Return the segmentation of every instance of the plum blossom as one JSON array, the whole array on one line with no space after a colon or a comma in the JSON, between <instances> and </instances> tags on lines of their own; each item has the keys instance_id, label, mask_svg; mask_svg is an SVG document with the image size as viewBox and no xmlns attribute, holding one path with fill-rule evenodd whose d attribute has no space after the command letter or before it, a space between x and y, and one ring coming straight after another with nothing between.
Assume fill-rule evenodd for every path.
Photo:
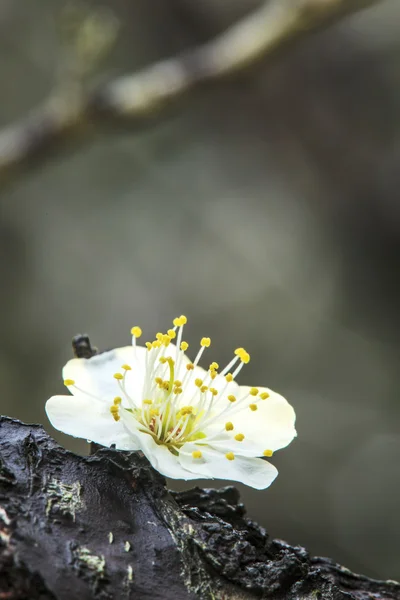
<instances>
[{"instance_id":1,"label":"plum blossom","mask_svg":"<svg viewBox=\"0 0 400 600\"><path fill-rule=\"evenodd\" d=\"M136 341L143 335L139 326L132 327L132 345L105 352L88 359L73 358L63 368L64 383L72 395L53 396L46 402L46 411L50 421L55 428L73 436L91 440L106 447L113 445L119 450L142 451L155 469L167 477L177 479L226 479L240 482L257 489L267 488L277 476L277 469L264 457L271 457L275 451L287 446L296 435L294 410L282 396L265 387L239 386L236 379L242 369L250 360L250 354L243 348L236 349L232 359L221 371L217 362L212 362L206 370L198 364L204 353L211 345L210 337L202 337L195 359L191 362L186 353L189 345L183 338L183 330L187 320L184 315L173 320L173 327L165 333L157 333L156 339L141 346Z\"/></svg>"}]
</instances>

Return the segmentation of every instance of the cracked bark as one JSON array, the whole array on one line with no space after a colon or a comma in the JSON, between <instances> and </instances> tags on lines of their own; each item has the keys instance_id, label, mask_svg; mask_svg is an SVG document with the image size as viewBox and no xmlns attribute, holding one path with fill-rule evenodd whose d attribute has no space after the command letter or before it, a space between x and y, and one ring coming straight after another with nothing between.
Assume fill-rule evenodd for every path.
<instances>
[{"instance_id":1,"label":"cracked bark","mask_svg":"<svg viewBox=\"0 0 400 600\"><path fill-rule=\"evenodd\" d=\"M3 416L0 423L0 599L14 600L124 599L242 599L259 598L297 600L320 598L330 600L400 600L400 584L390 581L378 581L357 575L325 558L311 558L304 548L291 546L282 541L271 539L262 527L247 519L236 488L228 487L218 490L197 488L181 493L168 492L163 479L141 454L102 449L88 457L78 456L62 448L38 425L28 425Z\"/></svg>"}]
</instances>

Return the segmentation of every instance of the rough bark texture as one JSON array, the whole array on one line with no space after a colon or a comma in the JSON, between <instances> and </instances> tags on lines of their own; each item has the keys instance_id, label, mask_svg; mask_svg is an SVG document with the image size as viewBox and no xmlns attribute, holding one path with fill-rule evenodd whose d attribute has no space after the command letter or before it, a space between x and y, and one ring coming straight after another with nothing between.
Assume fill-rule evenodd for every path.
<instances>
[{"instance_id":1,"label":"rough bark texture","mask_svg":"<svg viewBox=\"0 0 400 600\"><path fill-rule=\"evenodd\" d=\"M325 558L311 558L303 547L291 547L283 541L271 539L263 528L247 519L236 489L232 487L217 490L196 488L184 493L167 492L163 478L155 472L141 454L102 449L90 457L78 456L62 448L38 425L27 425L3 416L0 423L0 599L18 600L122 599L234 599L260 598L296 600L323 598L329 600L389 600L400 599L400 584L390 581L377 581L356 575Z\"/></svg>"}]
</instances>

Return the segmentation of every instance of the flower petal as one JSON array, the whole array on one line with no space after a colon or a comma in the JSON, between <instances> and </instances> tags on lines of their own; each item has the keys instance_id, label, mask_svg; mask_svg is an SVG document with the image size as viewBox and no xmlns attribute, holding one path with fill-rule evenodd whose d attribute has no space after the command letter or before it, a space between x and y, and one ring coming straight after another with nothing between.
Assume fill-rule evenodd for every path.
<instances>
[{"instance_id":1,"label":"flower petal","mask_svg":"<svg viewBox=\"0 0 400 600\"><path fill-rule=\"evenodd\" d=\"M115 422L108 408L103 402L84 396L54 396L46 402L46 413L51 423L56 429L72 436L90 440L107 447L115 444L116 448L122 450L138 450L139 446L135 437L125 430L122 420Z\"/></svg>"},{"instance_id":2,"label":"flower petal","mask_svg":"<svg viewBox=\"0 0 400 600\"><path fill-rule=\"evenodd\" d=\"M147 349L140 347L127 346L102 353L87 359L72 359L64 366L63 373L64 380L72 379L76 386L67 386L71 393L80 395L84 394L88 397L94 397L111 402L115 396L121 396L125 400L124 396L121 392L121 388L114 376L115 372L124 373L121 365L128 364L132 369L126 372L126 391L136 404L140 403L145 371L145 355Z\"/></svg>"},{"instance_id":3,"label":"flower petal","mask_svg":"<svg viewBox=\"0 0 400 600\"><path fill-rule=\"evenodd\" d=\"M268 449L274 451L285 447L296 437L295 422L295 413L292 407L284 397L267 388L258 388L260 393L266 392L270 396L264 400L257 400L256 405L258 410L252 411L249 407L253 399L251 395L240 410L227 419L233 423L234 427L233 433L242 433L245 437L246 443L252 443L252 454L258 456L262 456L264 450ZM240 386L240 393L238 398L238 402L247 395L251 388L244 386ZM245 445L242 446L244 452Z\"/></svg>"},{"instance_id":4,"label":"flower petal","mask_svg":"<svg viewBox=\"0 0 400 600\"><path fill-rule=\"evenodd\" d=\"M185 469L180 463L178 457L171 453L165 445L157 444L151 435L140 430L140 425L129 412L124 411L122 418L126 427L132 434L136 434L140 448L154 468L160 473L166 477L174 479L181 479L185 480L198 479L199 475Z\"/></svg>"},{"instance_id":5,"label":"flower petal","mask_svg":"<svg viewBox=\"0 0 400 600\"><path fill-rule=\"evenodd\" d=\"M179 455L179 460L182 466L186 469L197 473L199 478L212 478L235 481L241 482L256 489L264 489L270 486L276 477L278 473L277 469L270 463L260 458L251 458L240 456L235 456L234 460L228 460L222 452L204 445L188 443L183 446ZM192 451L200 451L202 454L201 458L193 458Z\"/></svg>"}]
</instances>

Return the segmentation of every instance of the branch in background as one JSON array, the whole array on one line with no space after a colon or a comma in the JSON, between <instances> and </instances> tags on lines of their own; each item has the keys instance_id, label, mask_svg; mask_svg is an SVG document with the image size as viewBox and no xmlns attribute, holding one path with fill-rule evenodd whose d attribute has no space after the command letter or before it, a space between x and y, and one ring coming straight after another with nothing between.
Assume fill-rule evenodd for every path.
<instances>
[{"instance_id":1,"label":"branch in background","mask_svg":"<svg viewBox=\"0 0 400 600\"><path fill-rule=\"evenodd\" d=\"M218 490L197 488L181 493L167 492L163 479L140 453L115 451L103 448L93 456L81 457L61 448L37 425L27 425L3 416L0 420L0 598L6 600L134 599L147 600L249 600L257 598L276 600L367 600L400 600L400 584L393 581L378 581L357 575L325 558L311 558L304 548L271 539L262 527L247 519L236 488L229 487Z\"/></svg>"},{"instance_id":2,"label":"branch in background","mask_svg":"<svg viewBox=\"0 0 400 600\"><path fill-rule=\"evenodd\" d=\"M120 77L92 93L87 93L79 80L71 78L71 69L67 69L67 79L45 103L25 119L0 132L0 178L8 177L17 168L44 157L57 145L67 140L87 134L93 126L111 117L139 122L158 114L167 107L201 84L220 80L252 65L264 58L271 57L290 43L381 0L269 0L258 9L210 42L188 51L176 57L159 62L138 73ZM79 64L76 71L81 75L89 70ZM101 53L105 49L102 43Z\"/></svg>"}]
</instances>

